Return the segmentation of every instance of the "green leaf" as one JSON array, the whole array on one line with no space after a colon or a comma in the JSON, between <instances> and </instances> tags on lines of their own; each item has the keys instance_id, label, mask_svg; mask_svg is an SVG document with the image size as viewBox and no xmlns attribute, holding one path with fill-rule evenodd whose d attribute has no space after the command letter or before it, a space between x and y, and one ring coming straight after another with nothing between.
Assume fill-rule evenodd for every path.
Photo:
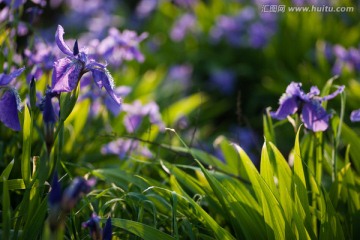
<instances>
[{"instance_id":1,"label":"green leaf","mask_svg":"<svg viewBox=\"0 0 360 240\"><path fill-rule=\"evenodd\" d=\"M14 159L13 159L4 170L1 175L0 178L0 180L7 180L11 172L14 165Z\"/></svg>"},{"instance_id":2,"label":"green leaf","mask_svg":"<svg viewBox=\"0 0 360 240\"><path fill-rule=\"evenodd\" d=\"M47 212L47 197L45 197L39 205L35 212L31 217L29 221L25 224L22 236L23 239L37 239L40 234L42 233L43 226L45 221L45 219Z\"/></svg>"},{"instance_id":3,"label":"green leaf","mask_svg":"<svg viewBox=\"0 0 360 240\"><path fill-rule=\"evenodd\" d=\"M116 218L112 218L111 221L113 226L123 229L145 240L152 240L156 239L167 240L174 240L175 238L150 226L137 222L136 222L129 220Z\"/></svg>"},{"instance_id":4,"label":"green leaf","mask_svg":"<svg viewBox=\"0 0 360 240\"><path fill-rule=\"evenodd\" d=\"M167 125L171 126L172 125L182 116L190 114L193 111L198 108L209 99L208 98L204 93L196 93L186 98L184 98L173 104L167 109L163 112L162 116L164 116L164 121L165 121Z\"/></svg>"},{"instance_id":5,"label":"green leaf","mask_svg":"<svg viewBox=\"0 0 360 240\"><path fill-rule=\"evenodd\" d=\"M30 167L31 147L31 128L32 130L31 122L31 118L29 110L26 104L24 110L24 115L23 134L23 150L21 164L21 168L22 178L23 178L26 185L28 185L30 181L30 176L31 172Z\"/></svg>"}]
</instances>

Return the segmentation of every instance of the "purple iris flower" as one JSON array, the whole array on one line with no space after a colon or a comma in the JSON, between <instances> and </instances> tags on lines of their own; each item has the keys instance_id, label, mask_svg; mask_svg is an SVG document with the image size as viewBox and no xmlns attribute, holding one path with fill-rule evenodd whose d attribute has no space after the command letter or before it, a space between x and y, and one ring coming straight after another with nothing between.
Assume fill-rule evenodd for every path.
<instances>
[{"instance_id":1,"label":"purple iris flower","mask_svg":"<svg viewBox=\"0 0 360 240\"><path fill-rule=\"evenodd\" d=\"M130 154L132 154L144 156L148 158L152 158L153 156L149 149L147 147L143 146L140 145L139 141L135 140L127 139L122 139L120 138L115 141L109 143L103 146L101 152L104 154L118 155L119 159L123 159Z\"/></svg>"},{"instance_id":2,"label":"purple iris flower","mask_svg":"<svg viewBox=\"0 0 360 240\"><path fill-rule=\"evenodd\" d=\"M124 124L128 132L131 133L135 132L139 127L141 124L144 117L149 116L150 122L151 123L159 126L160 130L164 130L165 127L160 114L158 105L154 102L151 102L145 105L142 105L140 101L136 101L132 104L124 104L123 106L123 110L128 113L127 114L124 119Z\"/></svg>"},{"instance_id":3,"label":"purple iris flower","mask_svg":"<svg viewBox=\"0 0 360 240\"><path fill-rule=\"evenodd\" d=\"M338 89L330 95L322 97L318 96L320 93L319 89L315 86L311 87L310 92L306 94L301 88L301 83L296 83L292 82L287 88L285 94L280 98L279 103L280 105L276 112L272 112L270 113L273 118L280 120L285 119L286 117L295 113L300 113L301 120L306 128L311 130L314 132L324 131L328 128L329 122L331 115L327 113L325 109L321 105L322 102L332 99L343 91L345 87L343 86L338 87Z\"/></svg>"},{"instance_id":4,"label":"purple iris flower","mask_svg":"<svg viewBox=\"0 0 360 240\"><path fill-rule=\"evenodd\" d=\"M12 87L7 86L12 80L20 75L25 69L25 67L18 69L9 74L3 74L5 73L0 74L0 89L6 89L0 100L0 121L4 123L5 126L12 129L16 131L20 131L21 129L20 123L18 115L18 111L21 111L21 104L20 106L21 101L18 93L16 89Z\"/></svg>"},{"instance_id":5,"label":"purple iris flower","mask_svg":"<svg viewBox=\"0 0 360 240\"><path fill-rule=\"evenodd\" d=\"M145 39L149 35L147 33L143 33L138 36L135 31L125 30L121 33L120 31L115 28L111 28L109 31L109 35L103 40L101 42L99 46L99 54L103 55L107 59L111 65L115 66L119 66L124 60L128 61L136 59L139 62L143 62L144 58L143 54L139 51L139 43Z\"/></svg>"},{"instance_id":6,"label":"purple iris flower","mask_svg":"<svg viewBox=\"0 0 360 240\"><path fill-rule=\"evenodd\" d=\"M111 240L112 236L112 231L111 218L108 218L103 229L101 229L100 224L99 225L100 220L96 213L93 213L89 220L85 222L82 223L82 227L85 228L89 228L91 238L94 240Z\"/></svg>"},{"instance_id":7,"label":"purple iris flower","mask_svg":"<svg viewBox=\"0 0 360 240\"><path fill-rule=\"evenodd\" d=\"M195 30L196 24L196 19L194 15L190 14L184 14L175 22L173 27L170 33L170 36L172 40L177 42L182 41L188 32L191 32Z\"/></svg>"},{"instance_id":8,"label":"purple iris flower","mask_svg":"<svg viewBox=\"0 0 360 240\"><path fill-rule=\"evenodd\" d=\"M148 17L156 8L158 4L158 0L141 0L138 4L136 8L136 15L140 18L142 19Z\"/></svg>"},{"instance_id":9,"label":"purple iris flower","mask_svg":"<svg viewBox=\"0 0 360 240\"><path fill-rule=\"evenodd\" d=\"M104 87L113 100L119 105L121 104L121 100L114 92L114 82L112 77L109 71L107 70L106 65L99 63L92 59L89 59L88 55L83 51L79 51L77 40L74 45L73 51L71 51L64 41L63 37L64 31L63 27L59 25L57 29L55 37L57 45L62 52L67 55L67 57L60 59L54 63L54 68L52 82L52 92L70 92L75 89L78 84L81 77L87 72L91 72L94 80L96 84L100 89Z\"/></svg>"}]
</instances>

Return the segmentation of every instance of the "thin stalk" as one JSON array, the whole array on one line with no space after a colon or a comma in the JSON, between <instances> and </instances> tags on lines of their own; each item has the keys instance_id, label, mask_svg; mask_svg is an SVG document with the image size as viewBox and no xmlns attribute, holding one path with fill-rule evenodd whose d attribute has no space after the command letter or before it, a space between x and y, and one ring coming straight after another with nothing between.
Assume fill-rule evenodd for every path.
<instances>
[{"instance_id":1,"label":"thin stalk","mask_svg":"<svg viewBox=\"0 0 360 240\"><path fill-rule=\"evenodd\" d=\"M318 186L322 185L321 184L322 176L323 155L323 149L322 145L323 141L323 136L322 132L318 132L314 134L316 135L315 136L316 150L315 148L316 153L315 170L315 179Z\"/></svg>"},{"instance_id":2,"label":"thin stalk","mask_svg":"<svg viewBox=\"0 0 360 240\"><path fill-rule=\"evenodd\" d=\"M336 136L334 139L334 145L332 151L332 160L333 170L332 177L332 181L335 182L337 181L337 158L336 151L338 147L340 140L342 125L344 117L345 107L346 100L346 96L345 92L342 92L341 95L341 104L340 115Z\"/></svg>"}]
</instances>

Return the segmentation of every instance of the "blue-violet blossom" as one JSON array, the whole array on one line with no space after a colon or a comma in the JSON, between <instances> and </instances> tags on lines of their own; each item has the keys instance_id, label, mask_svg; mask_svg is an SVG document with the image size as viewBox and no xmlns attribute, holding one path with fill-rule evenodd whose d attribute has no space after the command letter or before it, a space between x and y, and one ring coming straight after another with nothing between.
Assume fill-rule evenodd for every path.
<instances>
[{"instance_id":1,"label":"blue-violet blossom","mask_svg":"<svg viewBox=\"0 0 360 240\"><path fill-rule=\"evenodd\" d=\"M91 72L94 80L96 84L100 89L104 87L108 93L117 104L121 105L121 99L113 92L114 86L113 78L108 70L107 71L106 65L97 62L93 59L89 59L88 55L83 51L79 51L77 40L74 45L73 51L70 50L63 39L64 31L63 27L59 25L56 32L55 39L56 37L56 42L59 48L67 57L60 59L54 63L54 68L52 82L52 92L70 92L75 89L78 84L81 77L87 72Z\"/></svg>"},{"instance_id":2,"label":"blue-violet blossom","mask_svg":"<svg viewBox=\"0 0 360 240\"><path fill-rule=\"evenodd\" d=\"M292 82L287 88L285 94L283 94L279 101L280 105L276 112L270 112L271 116L276 119L281 120L295 113L300 113L301 120L306 128L311 130L314 132L324 131L328 128L329 122L331 115L327 113L325 109L321 105L322 102L332 99L343 91L345 87L343 86L338 87L336 91L329 95L322 97L318 96L320 93L319 89L315 86L311 87L310 92L305 94L301 87L301 83L296 83Z\"/></svg>"},{"instance_id":3,"label":"blue-violet blossom","mask_svg":"<svg viewBox=\"0 0 360 240\"><path fill-rule=\"evenodd\" d=\"M0 100L0 121L4 123L5 126L12 129L16 131L20 131L21 129L20 123L17 111L21 110L20 102L21 102L19 95L16 89L12 87L7 86L12 80L20 75L25 69L24 67L7 74L1 73L0 76L0 89L4 88L5 91Z\"/></svg>"}]
</instances>

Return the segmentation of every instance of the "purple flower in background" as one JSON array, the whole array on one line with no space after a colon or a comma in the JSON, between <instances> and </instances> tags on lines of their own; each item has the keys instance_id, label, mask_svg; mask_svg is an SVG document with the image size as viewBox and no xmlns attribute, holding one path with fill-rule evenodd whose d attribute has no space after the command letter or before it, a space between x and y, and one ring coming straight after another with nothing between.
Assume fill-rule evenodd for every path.
<instances>
[{"instance_id":1,"label":"purple flower in background","mask_svg":"<svg viewBox=\"0 0 360 240\"><path fill-rule=\"evenodd\" d=\"M148 17L156 8L158 4L158 0L141 0L137 6L136 9L136 15L141 19Z\"/></svg>"},{"instance_id":2,"label":"purple flower in background","mask_svg":"<svg viewBox=\"0 0 360 240\"><path fill-rule=\"evenodd\" d=\"M210 77L210 80L216 89L225 94L231 94L234 90L234 86L236 78L235 73L229 70L225 70L224 69L220 70L217 70L212 73Z\"/></svg>"},{"instance_id":3,"label":"purple flower in background","mask_svg":"<svg viewBox=\"0 0 360 240\"><path fill-rule=\"evenodd\" d=\"M152 158L153 156L149 149L147 147L143 146L140 145L139 141L135 140L127 139L122 139L120 138L115 141L109 143L103 146L101 151L103 154L107 154L118 155L119 159L123 159L127 156L131 154L133 154L143 156L147 158Z\"/></svg>"},{"instance_id":4,"label":"purple flower in background","mask_svg":"<svg viewBox=\"0 0 360 240\"><path fill-rule=\"evenodd\" d=\"M149 116L150 122L152 124L159 126L160 130L164 130L165 128L164 124L162 121L161 114L160 114L158 105L154 102L151 102L145 105L142 105L140 101L136 101L132 104L123 104L123 110L128 113L127 114L124 119L124 124L128 132L131 133L135 132L139 127L141 124L144 117Z\"/></svg>"},{"instance_id":5,"label":"purple flower in background","mask_svg":"<svg viewBox=\"0 0 360 240\"><path fill-rule=\"evenodd\" d=\"M76 204L82 196L90 192L92 187L96 184L96 180L94 179L85 180L84 178L78 177L74 179L69 187L65 189L62 196L61 205L62 209L67 212L74 208Z\"/></svg>"},{"instance_id":6,"label":"purple flower in background","mask_svg":"<svg viewBox=\"0 0 360 240\"><path fill-rule=\"evenodd\" d=\"M63 39L64 29L59 25L55 35L57 44L59 48L67 57L60 59L54 63L54 68L52 82L52 92L70 92L75 89L82 75L90 71L96 84L100 89L104 87L113 100L119 105L121 104L121 99L117 97L113 90L114 88L114 82L112 77L109 71L107 70L106 65L99 63L92 59L89 59L87 54L83 51L79 51L77 40L74 45L73 51L70 50Z\"/></svg>"},{"instance_id":7,"label":"purple flower in background","mask_svg":"<svg viewBox=\"0 0 360 240\"><path fill-rule=\"evenodd\" d=\"M42 41L36 41L34 45L34 49L33 50L27 49L25 49L24 53L25 55L28 59L28 64L33 65L33 67L31 73L30 80L33 76L37 79L39 79L43 74L43 72L49 72L52 70L54 62L55 62L59 54L59 51L54 51L54 47Z\"/></svg>"},{"instance_id":8,"label":"purple flower in background","mask_svg":"<svg viewBox=\"0 0 360 240\"><path fill-rule=\"evenodd\" d=\"M122 109L121 104L120 106L116 103L107 95L106 95L99 91L90 87L90 91L89 92L87 87L86 90L86 94L82 95L80 99L84 99L88 98L91 99L92 103L90 112L91 116L96 116L100 113L101 107L104 103L107 108L114 116L118 116ZM126 96L130 93L132 89L130 87L126 86L120 86L116 88L115 87L114 91L116 95L122 98Z\"/></svg>"},{"instance_id":9,"label":"purple flower in background","mask_svg":"<svg viewBox=\"0 0 360 240\"><path fill-rule=\"evenodd\" d=\"M85 228L89 228L91 238L94 240L100 240L98 239L105 240L111 240L112 236L112 231L111 218L108 218L103 229L101 229L100 224L100 220L96 213L93 213L88 221L82 223L82 227Z\"/></svg>"},{"instance_id":10,"label":"purple flower in background","mask_svg":"<svg viewBox=\"0 0 360 240\"><path fill-rule=\"evenodd\" d=\"M352 122L356 122L360 121L360 109L352 111L351 116L350 114L350 119Z\"/></svg>"},{"instance_id":11,"label":"purple flower in background","mask_svg":"<svg viewBox=\"0 0 360 240\"><path fill-rule=\"evenodd\" d=\"M335 45L332 50L333 50L333 56L334 56L336 60L332 69L333 74L341 74L341 73L343 69L347 69L351 71L360 71L360 49L356 48L349 48L347 51L343 46L339 45Z\"/></svg>"},{"instance_id":12,"label":"purple flower in background","mask_svg":"<svg viewBox=\"0 0 360 240\"><path fill-rule=\"evenodd\" d=\"M7 86L12 80L20 75L25 69L24 67L14 71L9 74L3 74L5 73L0 74L0 90L3 89L5 90L0 100L0 121L7 127L12 129L16 131L20 131L21 129L20 123L18 115L18 111L21 111L21 104L20 106L21 101L18 93L16 89L12 87Z\"/></svg>"},{"instance_id":13,"label":"purple flower in background","mask_svg":"<svg viewBox=\"0 0 360 240\"><path fill-rule=\"evenodd\" d=\"M217 19L216 23L211 30L210 34L214 43L224 39L233 46L240 47L249 47L257 49L265 47L277 30L277 18L276 14L270 13L264 13L258 14L257 8L265 4L274 5L278 4L278 0L271 0L255 3L259 6L248 6L240 10L236 15L232 16L221 15Z\"/></svg>"},{"instance_id":14,"label":"purple flower in background","mask_svg":"<svg viewBox=\"0 0 360 240\"><path fill-rule=\"evenodd\" d=\"M98 47L99 54L103 55L107 59L111 65L115 66L119 66L124 60L128 61L136 59L139 62L143 62L144 58L143 54L139 51L139 43L145 39L149 35L147 33L143 33L138 36L135 31L125 30L121 33L120 31L115 28L111 28L109 31L109 36L102 40Z\"/></svg>"},{"instance_id":15,"label":"purple flower in background","mask_svg":"<svg viewBox=\"0 0 360 240\"><path fill-rule=\"evenodd\" d=\"M187 33L195 30L196 24L196 19L194 15L188 13L183 15L174 23L174 25L170 33L170 36L172 40L178 42L183 40Z\"/></svg>"},{"instance_id":16,"label":"purple flower in background","mask_svg":"<svg viewBox=\"0 0 360 240\"><path fill-rule=\"evenodd\" d=\"M311 87L310 92L306 94L301 88L301 83L296 83L292 82L287 88L285 94L280 98L279 102L280 106L276 112L272 112L270 113L273 118L280 120L284 119L288 116L298 112L305 127L313 131L313 132L324 131L328 128L329 122L331 115L327 113L325 109L321 106L321 102L329 100L333 98L339 94L343 91L345 87L341 86L333 93L327 96L321 97L318 96L320 93L319 89L315 86Z\"/></svg>"}]
</instances>

